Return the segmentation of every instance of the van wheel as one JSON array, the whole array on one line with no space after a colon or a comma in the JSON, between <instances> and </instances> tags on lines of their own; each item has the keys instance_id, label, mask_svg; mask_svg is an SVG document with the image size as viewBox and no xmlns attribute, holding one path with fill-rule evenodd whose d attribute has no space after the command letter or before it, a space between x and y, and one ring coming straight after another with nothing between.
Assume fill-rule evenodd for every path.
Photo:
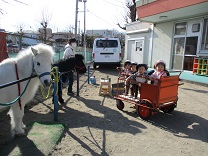
<instances>
[{"instance_id":1,"label":"van wheel","mask_svg":"<svg viewBox=\"0 0 208 156\"><path fill-rule=\"evenodd\" d=\"M97 64L93 63L93 68L96 69L96 65Z\"/></svg>"},{"instance_id":2,"label":"van wheel","mask_svg":"<svg viewBox=\"0 0 208 156\"><path fill-rule=\"evenodd\" d=\"M118 62L117 67L121 67L121 63L119 63Z\"/></svg>"}]
</instances>

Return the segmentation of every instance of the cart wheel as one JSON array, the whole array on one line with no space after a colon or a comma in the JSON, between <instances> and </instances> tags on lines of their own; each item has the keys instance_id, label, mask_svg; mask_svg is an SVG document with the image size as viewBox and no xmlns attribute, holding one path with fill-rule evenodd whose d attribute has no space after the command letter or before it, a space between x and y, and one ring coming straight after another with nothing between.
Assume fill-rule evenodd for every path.
<instances>
[{"instance_id":1,"label":"cart wheel","mask_svg":"<svg viewBox=\"0 0 208 156\"><path fill-rule=\"evenodd\" d=\"M153 108L151 104L149 102L145 101L141 101L140 104L141 105L143 105L141 106L137 105L137 109L136 109L138 116L144 120L149 120L151 118L152 114L152 110L148 108L145 108L148 107ZM141 107L143 106L147 106L145 107Z\"/></svg>"},{"instance_id":2,"label":"cart wheel","mask_svg":"<svg viewBox=\"0 0 208 156\"><path fill-rule=\"evenodd\" d=\"M169 113L173 112L176 106L175 105L171 105L163 108L160 109L165 113Z\"/></svg>"},{"instance_id":3,"label":"cart wheel","mask_svg":"<svg viewBox=\"0 0 208 156\"><path fill-rule=\"evenodd\" d=\"M123 110L124 107L124 103L120 100L116 100L116 105L119 110Z\"/></svg>"}]
</instances>

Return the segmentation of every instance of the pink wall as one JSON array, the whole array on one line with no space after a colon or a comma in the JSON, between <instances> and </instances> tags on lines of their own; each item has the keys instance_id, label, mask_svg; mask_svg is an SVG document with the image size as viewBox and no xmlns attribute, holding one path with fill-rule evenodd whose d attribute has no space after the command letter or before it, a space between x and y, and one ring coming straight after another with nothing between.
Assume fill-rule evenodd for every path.
<instances>
[{"instance_id":1,"label":"pink wall","mask_svg":"<svg viewBox=\"0 0 208 156\"><path fill-rule=\"evenodd\" d=\"M161 13L177 9L182 8L193 5L205 2L208 2L208 0L157 0L157 1L150 3L149 4L137 7L138 17L141 18L150 16Z\"/></svg>"}]
</instances>

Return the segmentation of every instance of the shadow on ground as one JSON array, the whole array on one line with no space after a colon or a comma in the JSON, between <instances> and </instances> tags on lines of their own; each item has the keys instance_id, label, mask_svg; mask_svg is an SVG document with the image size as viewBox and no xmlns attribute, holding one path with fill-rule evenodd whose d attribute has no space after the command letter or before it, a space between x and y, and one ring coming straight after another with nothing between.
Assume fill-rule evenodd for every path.
<instances>
[{"instance_id":1,"label":"shadow on ground","mask_svg":"<svg viewBox=\"0 0 208 156\"><path fill-rule=\"evenodd\" d=\"M176 110L171 113L173 114L166 114L161 112L155 115L150 122L152 124L166 131L168 131L174 134L175 136L184 138L188 138L198 140L200 140L204 142L208 142L208 137L206 129L208 129L208 120L203 118L199 116L194 114L177 111Z\"/></svg>"}]
</instances>

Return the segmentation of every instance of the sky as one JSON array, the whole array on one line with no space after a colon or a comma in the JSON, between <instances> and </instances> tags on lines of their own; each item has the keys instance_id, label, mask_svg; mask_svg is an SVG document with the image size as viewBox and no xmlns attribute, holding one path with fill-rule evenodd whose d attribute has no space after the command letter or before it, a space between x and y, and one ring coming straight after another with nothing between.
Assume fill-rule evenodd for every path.
<instances>
[{"instance_id":1,"label":"sky","mask_svg":"<svg viewBox=\"0 0 208 156\"><path fill-rule=\"evenodd\" d=\"M46 17L50 18L49 22L48 27L52 28L53 32L70 31L74 31L75 24L76 0L16 0L0 0L0 28L11 32L18 31L20 26L25 30L32 30L36 31L41 25L39 24L42 18L42 14L45 13ZM120 23L123 27L125 23L123 18L126 14L126 9L125 4L127 0L87 0L86 5L86 30L93 30L106 29L111 30L113 29L121 32L124 31L115 24ZM78 5L78 24L77 22L78 30L76 31L80 32L84 30L84 2L79 2Z\"/></svg>"}]
</instances>

